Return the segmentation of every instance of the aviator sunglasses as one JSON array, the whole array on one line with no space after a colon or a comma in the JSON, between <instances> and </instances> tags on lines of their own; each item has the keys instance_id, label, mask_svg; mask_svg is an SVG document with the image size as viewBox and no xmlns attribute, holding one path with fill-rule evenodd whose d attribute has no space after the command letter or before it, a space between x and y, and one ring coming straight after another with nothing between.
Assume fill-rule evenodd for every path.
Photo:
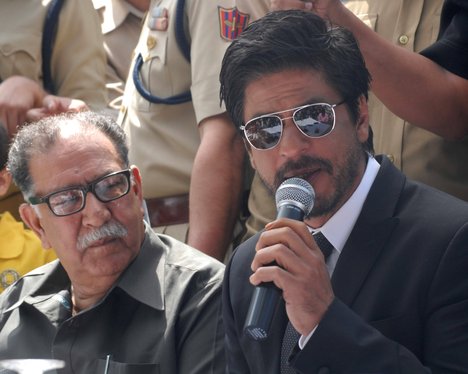
<instances>
[{"instance_id":1,"label":"aviator sunglasses","mask_svg":"<svg viewBox=\"0 0 468 374\"><path fill-rule=\"evenodd\" d=\"M252 119L240 127L251 146L258 150L268 150L274 148L280 141L283 130L283 121L286 119L292 119L299 131L306 136L310 138L318 138L326 136L334 129L335 123L335 113L334 108L346 102L346 99L336 104L319 103L310 104L286 110L260 116ZM277 114L294 111L291 117L286 117L282 118Z\"/></svg>"}]
</instances>

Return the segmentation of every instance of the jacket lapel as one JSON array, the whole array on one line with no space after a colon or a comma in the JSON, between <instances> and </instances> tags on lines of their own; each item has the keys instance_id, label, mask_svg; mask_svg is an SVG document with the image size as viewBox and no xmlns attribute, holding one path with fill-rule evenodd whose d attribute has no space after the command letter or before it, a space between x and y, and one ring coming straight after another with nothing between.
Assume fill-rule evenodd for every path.
<instances>
[{"instance_id":1,"label":"jacket lapel","mask_svg":"<svg viewBox=\"0 0 468 374\"><path fill-rule=\"evenodd\" d=\"M362 285L382 250L384 249L389 237L400 221L394 217L395 208L406 179L404 175L397 170L386 157L377 157L381 167L370 191L356 224L347 241L339 258L332 277L332 285L336 296L347 305L352 305Z\"/></svg>"}]
</instances>

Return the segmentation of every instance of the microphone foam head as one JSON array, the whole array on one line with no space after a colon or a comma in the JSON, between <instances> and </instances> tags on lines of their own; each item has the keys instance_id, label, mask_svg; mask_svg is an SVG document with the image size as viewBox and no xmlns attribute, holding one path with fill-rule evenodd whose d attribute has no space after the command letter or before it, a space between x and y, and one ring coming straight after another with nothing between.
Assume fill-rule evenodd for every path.
<instances>
[{"instance_id":1,"label":"microphone foam head","mask_svg":"<svg viewBox=\"0 0 468 374\"><path fill-rule=\"evenodd\" d=\"M315 193L313 188L308 182L301 178L294 177L286 180L280 185L276 192L275 199L276 197L276 206L278 210L282 206L285 204L301 205L305 214L308 215L311 211L313 207L315 198Z\"/></svg>"}]
</instances>

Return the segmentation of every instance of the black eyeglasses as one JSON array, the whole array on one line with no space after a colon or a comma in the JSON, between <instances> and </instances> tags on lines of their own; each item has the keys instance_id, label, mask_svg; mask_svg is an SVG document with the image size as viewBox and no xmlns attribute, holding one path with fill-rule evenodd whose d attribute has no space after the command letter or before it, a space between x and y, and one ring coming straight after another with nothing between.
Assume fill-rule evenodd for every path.
<instances>
[{"instance_id":1,"label":"black eyeglasses","mask_svg":"<svg viewBox=\"0 0 468 374\"><path fill-rule=\"evenodd\" d=\"M335 113L334 108L346 102L346 99L336 104L320 103L310 104L282 111L264 115L251 119L244 125L240 127L251 146L258 150L268 150L274 148L280 141L283 130L283 120L292 118L294 123L301 133L310 138L318 138L326 136L334 129L335 123ZM278 114L284 113L294 111L291 117L281 118Z\"/></svg>"},{"instance_id":2,"label":"black eyeglasses","mask_svg":"<svg viewBox=\"0 0 468 374\"><path fill-rule=\"evenodd\" d=\"M34 205L46 203L54 215L59 216L67 216L78 212L84 209L86 201L86 193L91 192L100 202L109 202L120 198L129 193L131 182L131 169L128 169L120 171L114 172L101 177L90 183L86 186L78 187L71 187L51 193L43 197L33 197L29 198L29 203Z\"/></svg>"}]
</instances>

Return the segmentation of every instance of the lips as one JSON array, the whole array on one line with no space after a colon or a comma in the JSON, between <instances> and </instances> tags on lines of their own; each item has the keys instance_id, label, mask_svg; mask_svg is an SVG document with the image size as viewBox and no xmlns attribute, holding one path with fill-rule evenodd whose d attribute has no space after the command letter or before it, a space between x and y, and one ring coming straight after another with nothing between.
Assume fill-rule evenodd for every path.
<instances>
[{"instance_id":1,"label":"lips","mask_svg":"<svg viewBox=\"0 0 468 374\"><path fill-rule=\"evenodd\" d=\"M112 242L116 240L116 238L110 237L106 237L108 238L104 238L93 242L87 247L96 247L103 246Z\"/></svg>"},{"instance_id":2,"label":"lips","mask_svg":"<svg viewBox=\"0 0 468 374\"><path fill-rule=\"evenodd\" d=\"M301 178L307 181L311 184L313 185L313 183L318 177L318 176L322 170L321 168L317 168L312 170L311 169L305 170L297 170L292 173L289 175L285 176L284 180L294 177Z\"/></svg>"}]
</instances>

